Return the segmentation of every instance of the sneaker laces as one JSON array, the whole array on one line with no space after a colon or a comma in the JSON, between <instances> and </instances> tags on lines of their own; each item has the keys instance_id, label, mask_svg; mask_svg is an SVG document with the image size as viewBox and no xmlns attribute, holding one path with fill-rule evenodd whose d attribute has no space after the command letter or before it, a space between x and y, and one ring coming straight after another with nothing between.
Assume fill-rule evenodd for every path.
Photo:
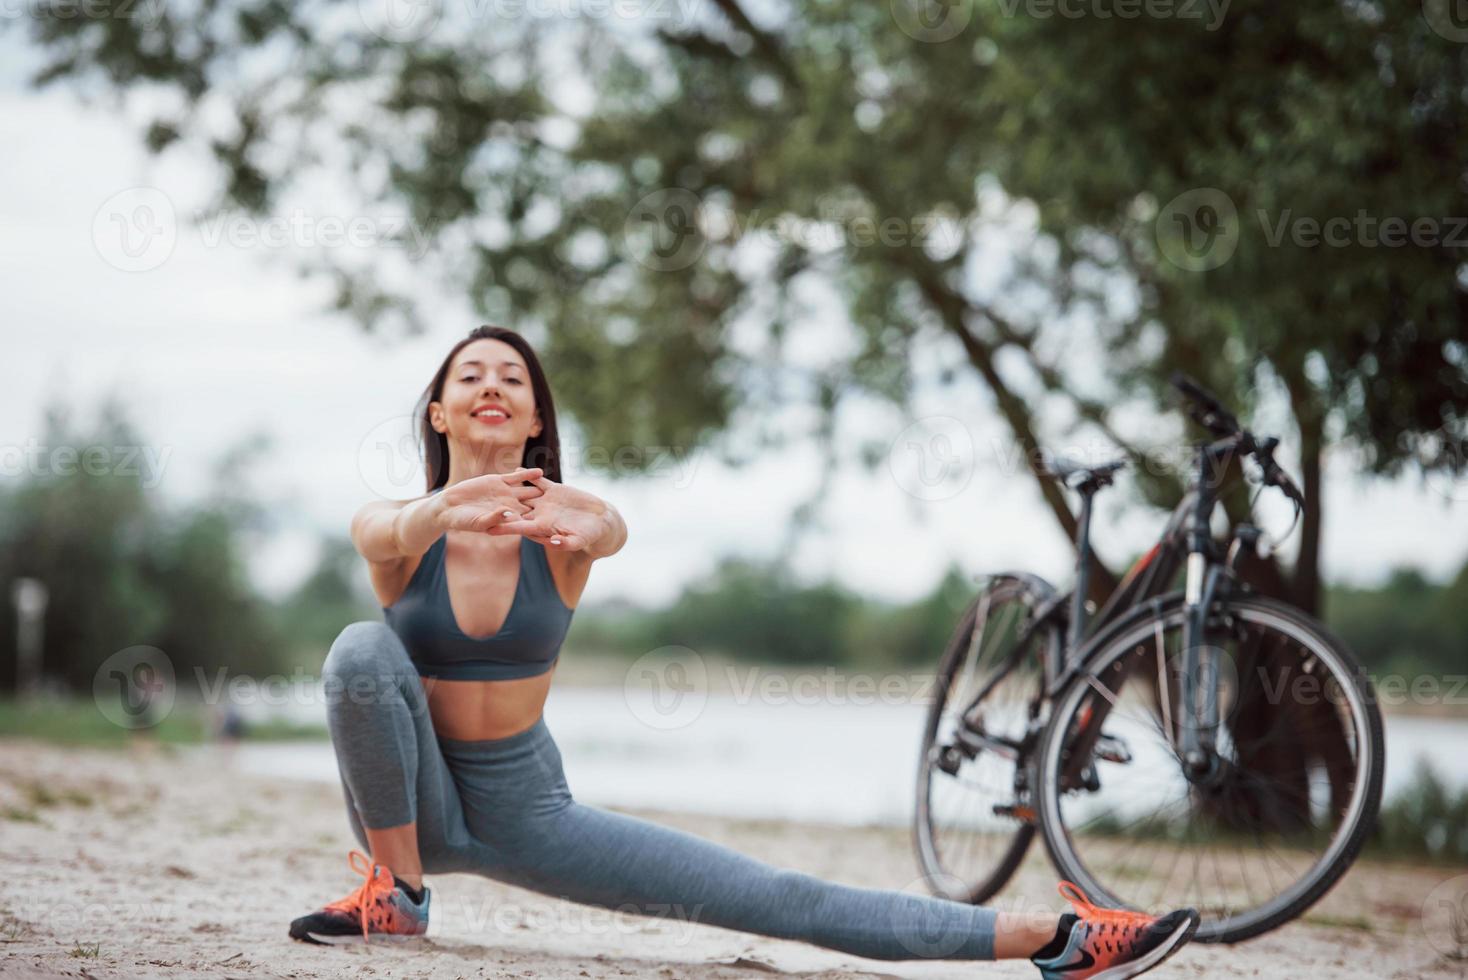
<instances>
[{"instance_id":1,"label":"sneaker laces","mask_svg":"<svg viewBox=\"0 0 1468 980\"><path fill-rule=\"evenodd\" d=\"M1121 909L1102 908L1092 903L1077 885L1068 881L1061 881L1057 887L1058 892L1073 906L1080 921L1091 932L1107 931L1129 933L1142 930L1156 921L1155 917L1144 913Z\"/></svg>"},{"instance_id":2,"label":"sneaker laces","mask_svg":"<svg viewBox=\"0 0 1468 980\"><path fill-rule=\"evenodd\" d=\"M388 869L375 863L362 851L352 850L349 855L349 864L354 871L364 876L365 882L350 895L326 906L327 910L357 915L362 927L364 942L368 941L370 923L381 925L385 924L387 913L383 907L386 897L392 893L396 887L395 879Z\"/></svg>"}]
</instances>

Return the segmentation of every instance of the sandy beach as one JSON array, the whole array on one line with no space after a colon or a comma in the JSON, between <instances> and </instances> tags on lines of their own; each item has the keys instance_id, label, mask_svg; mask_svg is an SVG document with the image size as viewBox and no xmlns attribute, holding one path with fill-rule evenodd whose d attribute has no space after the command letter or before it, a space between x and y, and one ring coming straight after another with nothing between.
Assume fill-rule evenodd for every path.
<instances>
[{"instance_id":1,"label":"sandy beach","mask_svg":"<svg viewBox=\"0 0 1468 980\"><path fill-rule=\"evenodd\" d=\"M1035 976L1030 965L941 961L876 962L800 943L743 934L675 917L648 918L564 902L471 875L429 877L440 906L434 936L410 945L326 948L296 944L285 936L289 919L350 892L360 880L348 868L345 855L354 846L337 788L241 776L231 771L222 749L74 749L10 738L0 746L0 977L287 977L568 978L649 977L766 978L770 976L947 978ZM1243 945L1189 947L1157 973L1157 977L1404 978L1468 976L1468 964L1441 955L1442 926L1422 917L1433 888L1467 870L1363 863L1302 921ZM648 811L629 811L708 837L769 862L855 885L923 891L908 834L903 830L752 821ZM1042 903L1060 909L1053 874L1039 847L996 905L1009 911Z\"/></svg>"}]
</instances>

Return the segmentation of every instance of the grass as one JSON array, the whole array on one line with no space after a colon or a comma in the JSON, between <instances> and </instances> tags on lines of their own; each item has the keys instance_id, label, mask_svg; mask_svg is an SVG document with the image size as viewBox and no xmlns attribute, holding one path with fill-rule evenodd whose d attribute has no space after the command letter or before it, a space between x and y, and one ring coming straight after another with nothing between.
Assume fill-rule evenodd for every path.
<instances>
[{"instance_id":1,"label":"grass","mask_svg":"<svg viewBox=\"0 0 1468 980\"><path fill-rule=\"evenodd\" d=\"M100 943L94 943L89 946L78 943L74 947L69 953L69 956L76 958L94 959L100 957Z\"/></svg>"},{"instance_id":2,"label":"grass","mask_svg":"<svg viewBox=\"0 0 1468 980\"><path fill-rule=\"evenodd\" d=\"M199 705L177 704L161 722L148 728L134 730L121 727L105 717L92 700L77 698L22 700L0 699L0 737L15 736L33 738L62 745L123 746L139 740L149 740L168 745L199 744L210 740L205 710ZM272 721L246 727L246 740L271 741L328 738L325 726L303 725L280 721Z\"/></svg>"},{"instance_id":3,"label":"grass","mask_svg":"<svg viewBox=\"0 0 1468 980\"><path fill-rule=\"evenodd\" d=\"M1326 914L1310 913L1304 916L1302 921L1307 924L1331 928L1344 929L1369 933L1376 932L1376 926L1369 920L1362 917L1343 917Z\"/></svg>"},{"instance_id":4,"label":"grass","mask_svg":"<svg viewBox=\"0 0 1468 980\"><path fill-rule=\"evenodd\" d=\"M1461 866L1468 863L1468 789L1456 790L1449 788L1431 767L1424 763L1419 765L1410 784L1381 808L1375 833L1368 843L1367 853L1374 857L1432 861Z\"/></svg>"},{"instance_id":5,"label":"grass","mask_svg":"<svg viewBox=\"0 0 1468 980\"><path fill-rule=\"evenodd\" d=\"M13 914L8 908L2 908L0 912L0 942L16 942L27 935L30 931L27 925Z\"/></svg>"}]
</instances>

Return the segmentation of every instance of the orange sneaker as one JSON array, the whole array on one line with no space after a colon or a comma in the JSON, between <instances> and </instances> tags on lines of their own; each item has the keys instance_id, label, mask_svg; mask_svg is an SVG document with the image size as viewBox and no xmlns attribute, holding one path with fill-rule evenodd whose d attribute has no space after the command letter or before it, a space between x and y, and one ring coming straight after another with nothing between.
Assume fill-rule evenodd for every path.
<instances>
[{"instance_id":1,"label":"orange sneaker","mask_svg":"<svg viewBox=\"0 0 1468 980\"><path fill-rule=\"evenodd\" d=\"M366 879L363 885L346 898L329 904L316 912L296 919L290 925L289 936L300 941L321 944L365 943L372 937L393 941L401 941L426 935L429 922L430 889L424 885L420 902L414 902L398 883L388 868L374 863L362 852L353 850L349 856L349 865Z\"/></svg>"},{"instance_id":2,"label":"orange sneaker","mask_svg":"<svg viewBox=\"0 0 1468 980\"><path fill-rule=\"evenodd\" d=\"M1198 912L1191 908L1174 911L1159 917L1125 910L1105 909L1093 905L1073 882L1060 882L1059 891L1074 907L1078 916L1063 950L1042 959L1038 953L1032 960L1047 980L1124 980L1152 970L1193 937L1200 920Z\"/></svg>"}]
</instances>

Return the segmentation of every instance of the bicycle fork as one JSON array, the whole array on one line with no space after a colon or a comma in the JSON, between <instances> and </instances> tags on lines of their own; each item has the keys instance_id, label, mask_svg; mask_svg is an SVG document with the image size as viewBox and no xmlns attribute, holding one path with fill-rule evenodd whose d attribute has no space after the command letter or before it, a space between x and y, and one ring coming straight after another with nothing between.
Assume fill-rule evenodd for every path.
<instances>
[{"instance_id":1,"label":"bicycle fork","mask_svg":"<svg viewBox=\"0 0 1468 980\"><path fill-rule=\"evenodd\" d=\"M1218 652L1204 643L1207 615L1224 569L1222 565L1208 563L1210 543L1209 520L1215 502L1209 482L1213 454L1205 450L1200 453L1199 493L1190 527L1185 586L1185 614L1179 684L1178 750L1189 778L1197 782L1211 774L1217 764L1216 741L1220 717ZM1168 693L1164 690L1158 693L1165 702Z\"/></svg>"}]
</instances>

